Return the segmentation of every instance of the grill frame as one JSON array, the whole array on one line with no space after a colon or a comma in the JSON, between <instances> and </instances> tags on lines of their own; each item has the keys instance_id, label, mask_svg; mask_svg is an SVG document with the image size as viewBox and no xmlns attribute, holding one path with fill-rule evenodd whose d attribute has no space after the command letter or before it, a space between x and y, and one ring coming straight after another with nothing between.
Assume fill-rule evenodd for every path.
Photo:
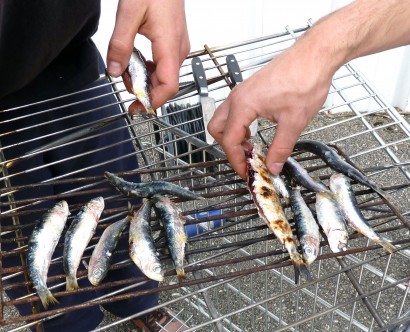
<instances>
[{"instance_id":1,"label":"grill frame","mask_svg":"<svg viewBox=\"0 0 410 332\"><path fill-rule=\"evenodd\" d=\"M119 80L111 80L110 84L122 110L122 115L138 150L139 168L118 175L126 177L132 174L140 174L144 181L166 179L201 192L207 200L205 205L176 199L184 214L208 213L207 218L190 218L186 225L198 225L226 219L225 225L189 238L187 271L189 276L181 285L175 283L175 276L166 254L160 256L168 265L166 282L156 290L161 293L161 302L158 307L170 307L177 313L173 319L183 318L191 326L189 330L241 331L246 330L313 330L317 328L333 330L382 330L404 314L410 305L408 300L410 270L402 274L391 271L389 267L409 261L409 227L400 218L407 222L408 207L399 197L409 195L410 168L403 161L410 160L405 144L410 138L410 125L402 115L388 103L352 64L346 64L335 74L328 99L317 117L301 136L320 139L338 146L348 160L355 163L391 193L393 201L403 210L402 216L394 216L389 220L391 209L378 199L377 195L358 185L354 187L364 213L387 219L386 234L396 235L395 241L404 249L390 256L358 236L353 236L353 246L339 259L328 251L324 243L321 247L321 255L312 268L317 279L309 282L305 280L299 285L293 284L293 270L285 252L259 219L243 182L232 172L221 150L215 145L208 145L196 137L197 133L189 133L180 129L180 125L170 125L164 107L158 119L132 118L127 114L127 105L132 101ZM232 88L223 58L229 54L236 54L244 76L250 75L277 54L293 43L295 39L309 27L294 29L287 27L285 32L235 44L213 47L205 45L204 49L190 54L181 70L181 90L170 103L192 105L181 109L182 114L197 107L198 95L191 79L190 58L200 56L204 64L211 94L220 104ZM108 200L127 200L110 188L92 190L92 183L104 183L102 174L89 178L76 178L75 174L67 180L56 178L53 182L78 181L81 190L42 199L67 198L87 193L103 193ZM326 181L331 171L310 154L296 156L312 174ZM258 136L252 140L269 144L276 125L260 120ZM114 318L97 329L99 331L126 327L129 320L151 311L147 310L125 319ZM102 222L106 224L127 212L122 209L113 209L105 212ZM192 163L194 153L214 155L215 161ZM13 328L27 317L6 317L2 326ZM132 293L124 295L113 295L95 302L99 304L140 294ZM31 315L31 319L47 319L60 312L52 309L44 313ZM334 298L328 298L320 292L323 284L337 290ZM385 309L387 294L399 296L390 312ZM14 202L36 211L37 198L28 201ZM132 290L140 280L123 280L124 290ZM0 311L19 302L6 300L2 295ZM358 143L360 136L372 144L361 150ZM179 152L177 141L187 143L187 151ZM0 196L19 188L8 187L0 189ZM211 210L223 210L223 216L208 215ZM15 271L6 270L0 265L2 275L20 271L18 266ZM31 188L50 185L54 182L34 183ZM13 214L17 217L26 213L19 208ZM71 310L77 310L93 304L81 304ZM376 281L378 286L372 289L367 282ZM82 132L77 132L80 139L88 137ZM314 301L312 312L305 308ZM277 294L270 297L271 286ZM360 89L360 97L355 97L356 89ZM80 275L84 276L85 266L81 267ZM3 212L3 218L14 215ZM390 172L396 176L393 181L389 176ZM54 145L67 144L58 140ZM372 163L376 157L378 162L375 167ZM7 181L7 177L2 176L1 181ZM80 207L74 204L73 211ZM348 322L346 326L338 321ZM403 239L397 235L408 236Z\"/></svg>"}]
</instances>

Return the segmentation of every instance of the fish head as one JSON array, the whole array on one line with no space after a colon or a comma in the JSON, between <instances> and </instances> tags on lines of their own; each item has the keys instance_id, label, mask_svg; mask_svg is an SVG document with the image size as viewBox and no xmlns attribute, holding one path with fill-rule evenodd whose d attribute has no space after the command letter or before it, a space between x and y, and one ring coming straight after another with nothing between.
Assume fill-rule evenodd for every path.
<instances>
[{"instance_id":1,"label":"fish head","mask_svg":"<svg viewBox=\"0 0 410 332\"><path fill-rule=\"evenodd\" d=\"M329 180L329 185L332 191L335 192L339 191L339 190L345 186L350 184L350 180L348 177L341 173L336 173L332 175L331 176Z\"/></svg>"},{"instance_id":2,"label":"fish head","mask_svg":"<svg viewBox=\"0 0 410 332\"><path fill-rule=\"evenodd\" d=\"M57 202L53 209L54 209L54 211L64 217L68 217L66 216L70 215L69 208L67 202L64 200Z\"/></svg>"},{"instance_id":3,"label":"fish head","mask_svg":"<svg viewBox=\"0 0 410 332\"><path fill-rule=\"evenodd\" d=\"M329 248L330 246L331 251L335 253L338 252L342 252L347 250L347 248L348 234L343 230L333 230L328 236Z\"/></svg>"},{"instance_id":4,"label":"fish head","mask_svg":"<svg viewBox=\"0 0 410 332\"><path fill-rule=\"evenodd\" d=\"M304 261L309 265L317 258L319 251L319 241L313 237L307 236L301 244L302 248L302 256Z\"/></svg>"},{"instance_id":5,"label":"fish head","mask_svg":"<svg viewBox=\"0 0 410 332\"><path fill-rule=\"evenodd\" d=\"M91 284L95 286L97 286L105 276L107 271L108 270L104 270L102 267L93 268L93 270L90 265L89 267L89 271L88 278Z\"/></svg>"},{"instance_id":6,"label":"fish head","mask_svg":"<svg viewBox=\"0 0 410 332\"><path fill-rule=\"evenodd\" d=\"M163 281L164 279L164 272L162 268L161 264L157 263L152 263L154 264L146 264L143 270L144 270L145 275L149 278L153 280L159 281Z\"/></svg>"}]
</instances>

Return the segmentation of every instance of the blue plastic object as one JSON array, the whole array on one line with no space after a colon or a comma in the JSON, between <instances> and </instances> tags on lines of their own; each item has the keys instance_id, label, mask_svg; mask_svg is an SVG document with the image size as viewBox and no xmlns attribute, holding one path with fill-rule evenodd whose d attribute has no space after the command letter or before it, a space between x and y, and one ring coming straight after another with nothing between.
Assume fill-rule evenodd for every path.
<instances>
[{"instance_id":1,"label":"blue plastic object","mask_svg":"<svg viewBox=\"0 0 410 332\"><path fill-rule=\"evenodd\" d=\"M217 220L213 220L204 222L203 223L187 225L185 226L188 237L191 237L197 235L214 228L219 227L223 224L224 220L225 219L221 219ZM222 211L220 210L210 210L212 211L203 212L192 215L189 215L188 218L189 220L189 217L197 219L202 218L211 217L221 215Z\"/></svg>"}]
</instances>

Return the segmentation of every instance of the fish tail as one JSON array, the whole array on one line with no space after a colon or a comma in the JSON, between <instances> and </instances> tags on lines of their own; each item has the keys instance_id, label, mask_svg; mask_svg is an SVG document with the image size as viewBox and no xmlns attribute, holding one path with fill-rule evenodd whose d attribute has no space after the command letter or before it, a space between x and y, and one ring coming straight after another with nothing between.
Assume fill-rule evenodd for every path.
<instances>
[{"instance_id":1,"label":"fish tail","mask_svg":"<svg viewBox=\"0 0 410 332\"><path fill-rule=\"evenodd\" d=\"M180 284L183 280L184 278L185 280L185 272L183 268L177 268L176 271L179 282Z\"/></svg>"},{"instance_id":2,"label":"fish tail","mask_svg":"<svg viewBox=\"0 0 410 332\"><path fill-rule=\"evenodd\" d=\"M295 284L298 284L300 279L301 271L307 280L312 282L313 278L307 266L303 261L302 257L298 253L298 257L291 258L291 261L294 267L295 273Z\"/></svg>"},{"instance_id":3,"label":"fish tail","mask_svg":"<svg viewBox=\"0 0 410 332\"><path fill-rule=\"evenodd\" d=\"M37 291L41 301L44 308L47 309L49 304L58 304L59 302L52 294L50 290L46 288L39 291Z\"/></svg>"},{"instance_id":4,"label":"fish tail","mask_svg":"<svg viewBox=\"0 0 410 332\"><path fill-rule=\"evenodd\" d=\"M75 277L67 276L66 279L66 289L67 291L71 291L79 289L79 286L76 278Z\"/></svg>"},{"instance_id":5,"label":"fish tail","mask_svg":"<svg viewBox=\"0 0 410 332\"><path fill-rule=\"evenodd\" d=\"M390 253L393 253L397 248L388 240L386 238L380 237L380 239L376 242L380 245L387 251Z\"/></svg>"}]
</instances>

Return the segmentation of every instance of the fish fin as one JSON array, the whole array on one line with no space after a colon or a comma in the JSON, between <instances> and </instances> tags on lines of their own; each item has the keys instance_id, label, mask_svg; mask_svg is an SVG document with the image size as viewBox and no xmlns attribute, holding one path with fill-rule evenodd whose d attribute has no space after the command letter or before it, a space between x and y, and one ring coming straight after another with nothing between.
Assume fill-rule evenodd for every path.
<instances>
[{"instance_id":1,"label":"fish fin","mask_svg":"<svg viewBox=\"0 0 410 332\"><path fill-rule=\"evenodd\" d=\"M179 283L182 283L183 279L185 279L185 273L183 268L180 268L176 269L176 270Z\"/></svg>"},{"instance_id":2,"label":"fish fin","mask_svg":"<svg viewBox=\"0 0 410 332\"><path fill-rule=\"evenodd\" d=\"M46 289L38 293L40 299L44 308L47 309L49 304L58 304L59 302L52 294L50 290L48 289Z\"/></svg>"},{"instance_id":3,"label":"fish fin","mask_svg":"<svg viewBox=\"0 0 410 332\"><path fill-rule=\"evenodd\" d=\"M300 279L300 276L301 272L303 273L307 281L312 281L313 279L312 275L307 266L303 261L295 262L297 261L292 260L292 263L294 267L295 273L295 284L298 284Z\"/></svg>"},{"instance_id":4,"label":"fish fin","mask_svg":"<svg viewBox=\"0 0 410 332\"><path fill-rule=\"evenodd\" d=\"M79 289L78 282L77 284L77 279L75 278L70 277L66 277L66 289L67 291L71 291Z\"/></svg>"},{"instance_id":5,"label":"fish fin","mask_svg":"<svg viewBox=\"0 0 410 332\"><path fill-rule=\"evenodd\" d=\"M381 239L376 242L384 248L384 249L390 253L394 253L395 252L397 248L391 243L390 242L390 241L385 238L381 237Z\"/></svg>"}]
</instances>

